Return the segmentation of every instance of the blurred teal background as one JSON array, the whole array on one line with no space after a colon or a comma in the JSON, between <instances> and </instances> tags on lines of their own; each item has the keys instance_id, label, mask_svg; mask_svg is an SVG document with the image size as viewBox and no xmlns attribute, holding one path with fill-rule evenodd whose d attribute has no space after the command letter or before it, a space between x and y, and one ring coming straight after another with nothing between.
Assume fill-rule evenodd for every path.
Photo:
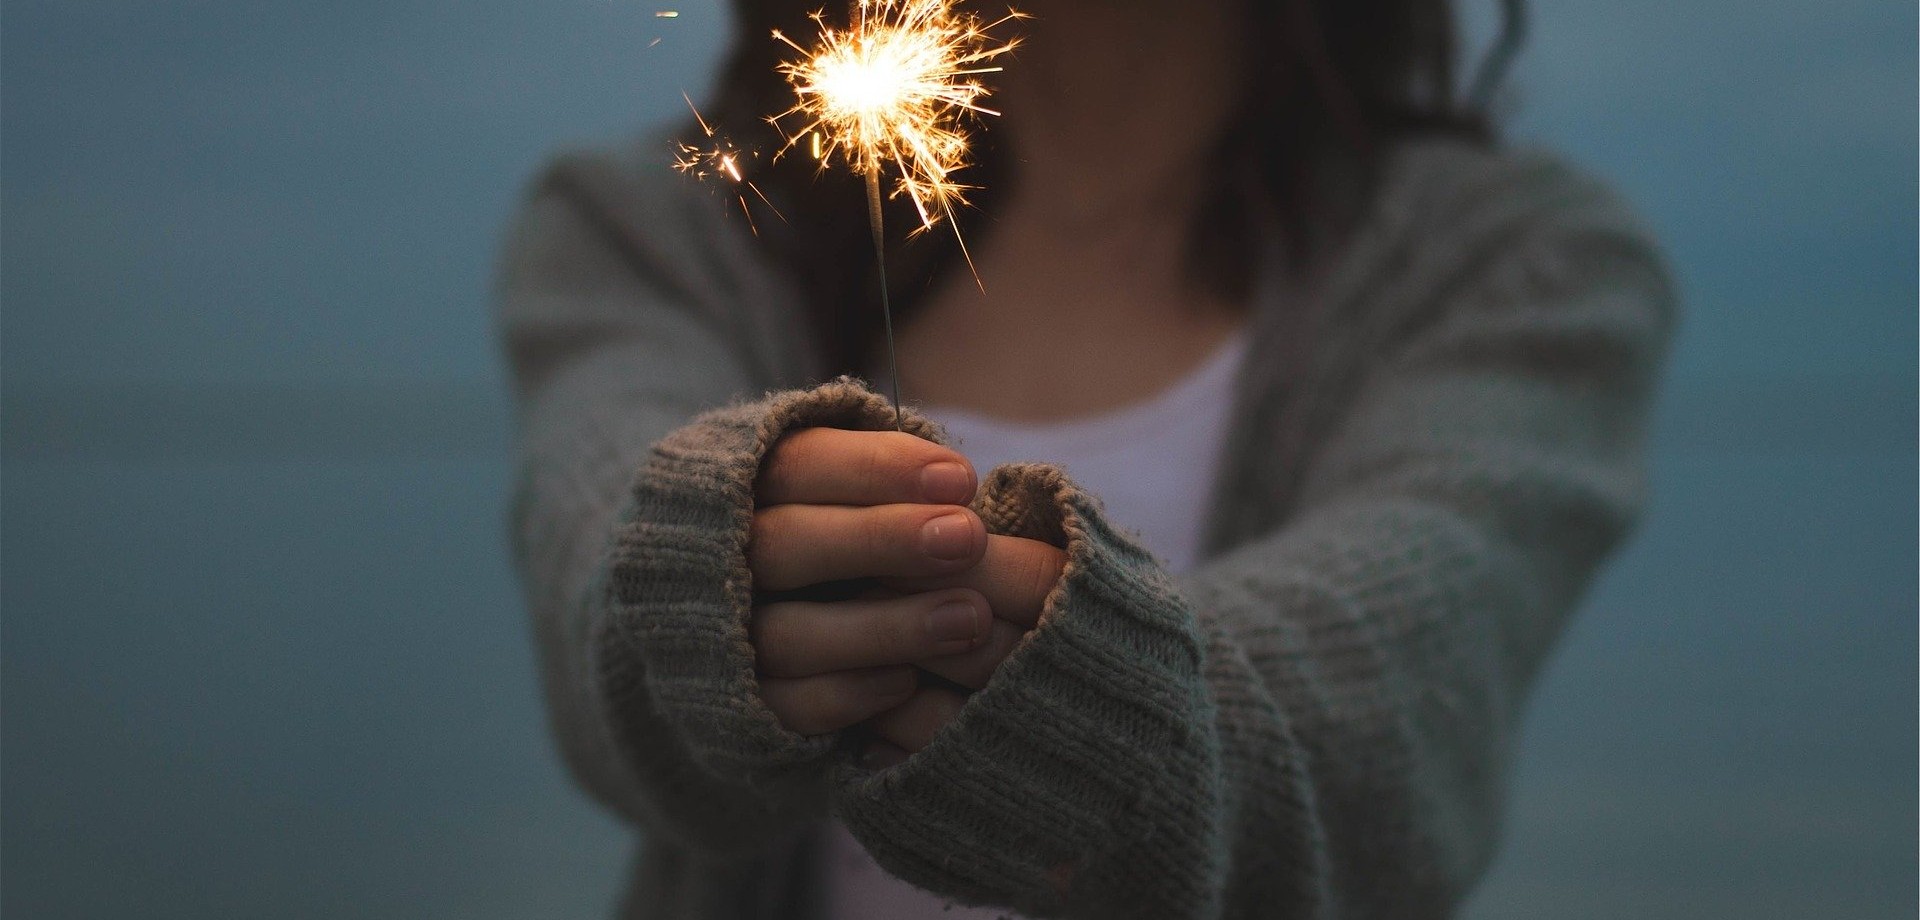
<instances>
[{"instance_id":1,"label":"blurred teal background","mask_svg":"<svg viewBox=\"0 0 1920 920\"><path fill-rule=\"evenodd\" d=\"M556 144L617 137L680 114L682 88L698 97L727 25L714 2L660 20L652 7L595 0L530 3L339 0L330 4L13 0L0 38L0 371L0 599L3 909L19 918L591 917L605 915L625 856L626 833L572 790L543 731L528 636L503 541L509 418L486 311L492 256L521 183ZM1916 911L1916 15L1911 2L1545 1L1507 101L1517 139L1554 146L1620 184L1664 234L1689 308L1659 419L1656 505L1635 543L1609 568L1552 666L1530 714L1505 849L1468 918L1912 918ZM1483 41L1490 12L1475 5L1467 18Z\"/></svg>"}]
</instances>

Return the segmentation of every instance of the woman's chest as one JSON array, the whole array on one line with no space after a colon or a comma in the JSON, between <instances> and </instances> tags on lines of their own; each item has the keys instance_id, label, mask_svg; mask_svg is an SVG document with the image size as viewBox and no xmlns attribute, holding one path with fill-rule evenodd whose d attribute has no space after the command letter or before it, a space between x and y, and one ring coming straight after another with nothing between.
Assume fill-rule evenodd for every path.
<instances>
[{"instance_id":1,"label":"woman's chest","mask_svg":"<svg viewBox=\"0 0 1920 920\"><path fill-rule=\"evenodd\" d=\"M1245 324L1242 307L1192 292L1176 280L1143 271L1134 275L1019 271L994 274L984 265L978 284L951 285L928 298L902 326L897 341L899 376L905 397L912 402L943 405L1021 422L1047 422L1099 414L1153 399L1195 371Z\"/></svg>"}]
</instances>

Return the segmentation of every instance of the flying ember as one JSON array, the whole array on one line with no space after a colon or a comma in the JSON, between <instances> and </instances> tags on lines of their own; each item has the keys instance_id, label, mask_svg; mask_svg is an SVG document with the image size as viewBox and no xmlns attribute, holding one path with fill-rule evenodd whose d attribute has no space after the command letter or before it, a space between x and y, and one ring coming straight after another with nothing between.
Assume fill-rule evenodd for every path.
<instances>
[{"instance_id":1,"label":"flying ember","mask_svg":"<svg viewBox=\"0 0 1920 920\"><path fill-rule=\"evenodd\" d=\"M701 130L707 146L696 146L682 142L678 144L678 155L673 163L674 168L697 179L720 176L738 187L743 187L750 191L778 217L785 219L754 183L743 174L741 161L759 158L757 151L737 146L729 139L718 134L683 92L683 96ZM735 193L735 198L756 236L759 232L744 194Z\"/></svg>"}]
</instances>

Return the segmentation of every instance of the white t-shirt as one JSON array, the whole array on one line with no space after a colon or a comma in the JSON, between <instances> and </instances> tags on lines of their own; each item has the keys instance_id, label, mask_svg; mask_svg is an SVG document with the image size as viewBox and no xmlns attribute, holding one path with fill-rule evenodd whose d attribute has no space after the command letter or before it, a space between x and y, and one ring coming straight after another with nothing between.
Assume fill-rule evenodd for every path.
<instances>
[{"instance_id":1,"label":"white t-shirt","mask_svg":"<svg viewBox=\"0 0 1920 920\"><path fill-rule=\"evenodd\" d=\"M1102 499L1109 521L1133 533L1173 573L1185 572L1198 561L1206 514L1232 407L1233 385L1248 345L1243 329L1184 379L1146 402L1060 423L1019 424L956 409L922 408L921 413L943 424L957 448L983 476L996 465L1016 461L1043 461L1062 466L1076 483ZM1016 916L1004 909L962 907L893 877L878 866L854 837L836 820L827 834L826 884L828 916L832 920L994 920Z\"/></svg>"}]
</instances>

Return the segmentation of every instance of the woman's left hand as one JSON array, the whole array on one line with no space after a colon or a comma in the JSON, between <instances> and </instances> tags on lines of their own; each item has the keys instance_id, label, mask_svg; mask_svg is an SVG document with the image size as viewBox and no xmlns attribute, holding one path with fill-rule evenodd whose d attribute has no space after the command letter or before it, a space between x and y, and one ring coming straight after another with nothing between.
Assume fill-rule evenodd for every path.
<instances>
[{"instance_id":1,"label":"woman's left hand","mask_svg":"<svg viewBox=\"0 0 1920 920\"><path fill-rule=\"evenodd\" d=\"M995 615L987 642L965 653L919 662L919 667L973 691L985 686L999 665L1040 618L1048 596L1060 580L1066 556L1061 550L1045 542L1009 536L989 535L985 555L973 568L951 576L885 580L885 587L909 593L952 588L970 588L985 596ZM876 736L863 753L863 763L874 770L898 764L927 745L937 732L957 715L965 702L965 695L943 687L923 686L902 704L875 717L867 723Z\"/></svg>"}]
</instances>

